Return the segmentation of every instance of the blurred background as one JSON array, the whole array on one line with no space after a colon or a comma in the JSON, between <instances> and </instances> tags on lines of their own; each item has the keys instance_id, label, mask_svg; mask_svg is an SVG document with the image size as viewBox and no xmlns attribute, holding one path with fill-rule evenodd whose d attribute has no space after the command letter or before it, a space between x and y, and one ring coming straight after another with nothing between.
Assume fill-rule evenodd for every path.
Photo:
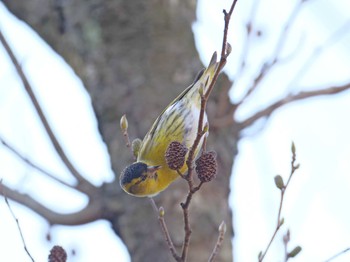
<instances>
[{"instance_id":1,"label":"blurred background","mask_svg":"<svg viewBox=\"0 0 350 262\"><path fill-rule=\"evenodd\" d=\"M69 160L84 178L80 185L48 135L33 103L33 97L23 87L22 81L4 46L0 44L0 179L9 190L10 205L19 221L27 248L36 261L46 261L51 246L58 244L66 249L70 261L168 261L169 252L166 248L156 219L147 200L129 197L118 188L119 173L131 160L118 126L121 115L126 113L129 119L131 137L143 137L161 110L190 83L202 66L208 64L213 51L220 51L224 26L222 10L230 7L231 1L153 1L133 6L125 1L68 2L70 1L13 1L0 1L0 29L22 68L53 132ZM192 213L205 220L205 229L194 226L194 231L202 231L209 243L199 243L200 235L193 234L193 250L204 246L208 256L217 236L217 228L223 218L229 225L220 261L257 261L258 253L264 251L275 229L281 193L275 186L274 177L279 173L286 182L290 174L291 142L295 142L297 161L300 165L286 191L282 212L284 222L264 261L284 261L283 235L290 229L289 251L299 244L303 250L293 261L324 261L350 247L349 207L350 175L350 124L348 120L350 111L350 6L347 0L267 1L238 1L230 26L228 38L232 51L216 89L208 113L212 120L209 139L210 147L218 152L220 169L217 181L207 184L202 195L198 195ZM0 204L0 261L31 261L24 250L16 223L2 197ZM178 205L181 200L184 184L178 183L155 198L165 208L171 232L182 226ZM343 86L341 93L321 95L314 90L327 90L331 93ZM350 261L349 251L331 261ZM97 205L98 211L86 209L90 216L79 211ZM30 165L28 161L44 169L49 175ZM300 93L309 95L308 99L298 99ZM182 239L174 233L175 244ZM191 261L203 261L194 255ZM263 111L273 105L270 113ZM204 202L210 207L203 210Z\"/></svg>"}]
</instances>

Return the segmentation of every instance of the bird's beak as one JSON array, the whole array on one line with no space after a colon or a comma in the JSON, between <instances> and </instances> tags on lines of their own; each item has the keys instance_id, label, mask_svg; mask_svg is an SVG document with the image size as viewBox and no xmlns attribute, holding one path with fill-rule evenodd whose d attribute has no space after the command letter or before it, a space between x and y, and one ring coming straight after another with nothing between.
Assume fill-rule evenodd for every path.
<instances>
[{"instance_id":1,"label":"bird's beak","mask_svg":"<svg viewBox=\"0 0 350 262\"><path fill-rule=\"evenodd\" d=\"M157 170L161 168L161 166L159 165L155 166L148 166L147 169L148 172L153 173L157 171Z\"/></svg>"}]
</instances>

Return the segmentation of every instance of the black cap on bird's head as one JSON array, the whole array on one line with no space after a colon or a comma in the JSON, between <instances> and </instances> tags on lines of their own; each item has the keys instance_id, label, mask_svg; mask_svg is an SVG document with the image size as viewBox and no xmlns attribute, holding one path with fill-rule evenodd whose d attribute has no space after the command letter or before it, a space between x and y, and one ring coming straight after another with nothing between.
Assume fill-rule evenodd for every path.
<instances>
[{"instance_id":1,"label":"black cap on bird's head","mask_svg":"<svg viewBox=\"0 0 350 262\"><path fill-rule=\"evenodd\" d=\"M135 185L138 185L145 180L151 175L155 173L161 166L149 166L146 164L142 162L136 162L126 167L122 172L120 176L120 184L123 189L124 190L128 193L135 195L138 195L137 192L131 192Z\"/></svg>"},{"instance_id":2,"label":"black cap on bird's head","mask_svg":"<svg viewBox=\"0 0 350 262\"><path fill-rule=\"evenodd\" d=\"M143 174L147 172L147 165L144 163L140 162L136 162L126 167L122 172L120 178L120 182L122 185L130 183L133 179L141 177L142 175Z\"/></svg>"}]
</instances>

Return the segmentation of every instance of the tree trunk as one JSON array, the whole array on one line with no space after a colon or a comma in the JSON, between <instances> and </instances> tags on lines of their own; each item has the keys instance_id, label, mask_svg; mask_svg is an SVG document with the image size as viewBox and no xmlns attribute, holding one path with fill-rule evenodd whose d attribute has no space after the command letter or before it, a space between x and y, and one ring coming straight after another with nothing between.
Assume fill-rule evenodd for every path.
<instances>
[{"instance_id":1,"label":"tree trunk","mask_svg":"<svg viewBox=\"0 0 350 262\"><path fill-rule=\"evenodd\" d=\"M120 190L118 179L120 171L132 161L119 128L120 117L126 112L128 118L131 137L143 137L163 108L191 83L197 72L202 68L195 48L191 26L195 18L196 5L194 1L172 1L168 0L138 1L119 0L70 1L56 0L52 1L40 0L35 1L5 0L6 6L18 17L26 22L58 53L63 57L81 79L90 94L102 137L108 148L111 158L111 165L116 175L115 182L104 185L104 195L105 209L104 218L110 220L117 235L121 237L129 250L132 261L171 261L170 254L167 248L155 214L147 198L137 198L129 196ZM207 261L218 235L217 228L223 219L229 228L218 261L232 261L232 216L228 205L229 185L232 162L236 152L238 132L231 128L210 130L209 143L208 147L218 152L219 172L216 180L205 185L194 198L190 211L193 233L191 239L189 261ZM156 202L165 208L165 218L175 245L180 248L184 236L183 228L182 213L179 203L184 200L187 189L186 183L180 179L167 190L156 197ZM216 107L215 103L219 98L216 90L229 85L228 80L223 75L209 104L209 109ZM209 116L213 116L216 109L209 112Z\"/></svg>"}]
</instances>

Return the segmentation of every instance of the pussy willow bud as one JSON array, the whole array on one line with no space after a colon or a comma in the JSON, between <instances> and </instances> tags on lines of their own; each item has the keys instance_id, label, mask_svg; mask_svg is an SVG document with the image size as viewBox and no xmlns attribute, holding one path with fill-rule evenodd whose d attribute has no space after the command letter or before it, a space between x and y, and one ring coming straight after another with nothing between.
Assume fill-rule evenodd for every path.
<instances>
[{"instance_id":1,"label":"pussy willow bud","mask_svg":"<svg viewBox=\"0 0 350 262\"><path fill-rule=\"evenodd\" d=\"M284 223L284 218L281 218L279 222L279 226L282 226Z\"/></svg>"},{"instance_id":2,"label":"pussy willow bud","mask_svg":"<svg viewBox=\"0 0 350 262\"><path fill-rule=\"evenodd\" d=\"M132 143L132 151L135 158L137 158L140 148L141 148L142 140L138 138L137 138L133 140Z\"/></svg>"},{"instance_id":3,"label":"pussy willow bud","mask_svg":"<svg viewBox=\"0 0 350 262\"><path fill-rule=\"evenodd\" d=\"M291 258L292 258L299 254L302 249L300 246L295 247L289 254L288 252L288 257Z\"/></svg>"},{"instance_id":4,"label":"pussy willow bud","mask_svg":"<svg viewBox=\"0 0 350 262\"><path fill-rule=\"evenodd\" d=\"M219 226L218 231L223 234L225 234L225 233L227 229L227 228L226 224L223 220Z\"/></svg>"},{"instance_id":5,"label":"pussy willow bud","mask_svg":"<svg viewBox=\"0 0 350 262\"><path fill-rule=\"evenodd\" d=\"M207 121L203 128L203 133L205 133L203 134L208 133L209 129L209 125Z\"/></svg>"},{"instance_id":6,"label":"pussy willow bud","mask_svg":"<svg viewBox=\"0 0 350 262\"><path fill-rule=\"evenodd\" d=\"M159 209L159 215L160 217L164 217L165 213L165 211L163 207L161 206Z\"/></svg>"},{"instance_id":7,"label":"pussy willow bud","mask_svg":"<svg viewBox=\"0 0 350 262\"><path fill-rule=\"evenodd\" d=\"M296 151L295 143L292 141L291 150L292 154L295 155Z\"/></svg>"},{"instance_id":8,"label":"pussy willow bud","mask_svg":"<svg viewBox=\"0 0 350 262\"><path fill-rule=\"evenodd\" d=\"M120 122L120 126L122 131L125 132L128 128L128 122L125 114L121 117Z\"/></svg>"},{"instance_id":9,"label":"pussy willow bud","mask_svg":"<svg viewBox=\"0 0 350 262\"><path fill-rule=\"evenodd\" d=\"M196 170L198 177L201 182L208 182L212 180L216 177L217 169L216 153L215 151L211 151L209 152L204 152L195 162L196 166Z\"/></svg>"},{"instance_id":10,"label":"pussy willow bud","mask_svg":"<svg viewBox=\"0 0 350 262\"><path fill-rule=\"evenodd\" d=\"M205 85L201 84L199 90L198 91L201 97L204 95L204 86Z\"/></svg>"},{"instance_id":11,"label":"pussy willow bud","mask_svg":"<svg viewBox=\"0 0 350 262\"><path fill-rule=\"evenodd\" d=\"M284 187L284 183L282 177L280 175L276 175L274 179L276 187L280 189L281 191Z\"/></svg>"},{"instance_id":12,"label":"pussy willow bud","mask_svg":"<svg viewBox=\"0 0 350 262\"><path fill-rule=\"evenodd\" d=\"M179 142L175 141L170 143L166 151L165 156L166 162L169 168L173 170L177 170L181 168L184 164L185 162L185 157L188 150L184 145Z\"/></svg>"},{"instance_id":13,"label":"pussy willow bud","mask_svg":"<svg viewBox=\"0 0 350 262\"><path fill-rule=\"evenodd\" d=\"M226 53L227 57L232 51L232 47L231 44L227 43L226 46Z\"/></svg>"},{"instance_id":14,"label":"pussy willow bud","mask_svg":"<svg viewBox=\"0 0 350 262\"><path fill-rule=\"evenodd\" d=\"M67 254L65 250L60 246L55 245L50 251L50 253L48 259L49 262L66 262L67 260Z\"/></svg>"}]
</instances>

